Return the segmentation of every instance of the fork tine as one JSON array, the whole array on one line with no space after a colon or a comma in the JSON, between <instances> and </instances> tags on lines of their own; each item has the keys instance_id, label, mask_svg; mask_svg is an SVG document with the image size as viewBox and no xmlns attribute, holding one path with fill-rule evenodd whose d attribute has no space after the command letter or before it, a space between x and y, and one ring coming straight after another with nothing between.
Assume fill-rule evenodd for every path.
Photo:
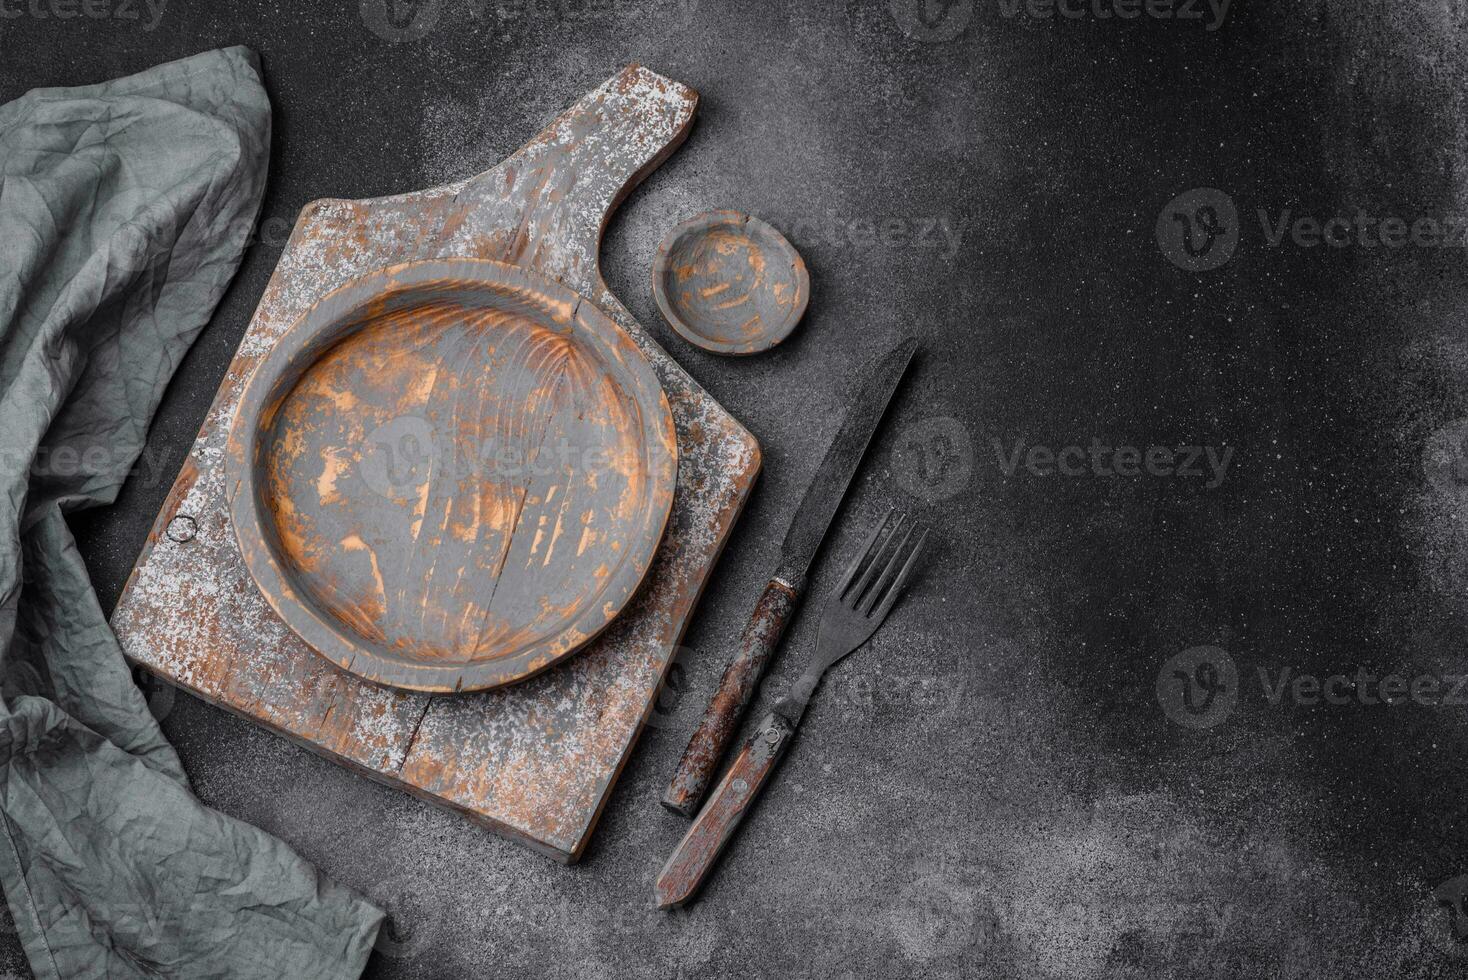
<instances>
[{"instance_id":1,"label":"fork tine","mask_svg":"<svg viewBox=\"0 0 1468 980\"><path fill-rule=\"evenodd\" d=\"M882 566L880 571L873 581L871 587L862 598L857 608L862 615L869 615L872 609L887 590L887 583L896 575L899 565L913 532L913 526L909 526L899 541L894 530L891 540L896 540L896 544Z\"/></svg>"},{"instance_id":2,"label":"fork tine","mask_svg":"<svg viewBox=\"0 0 1468 980\"><path fill-rule=\"evenodd\" d=\"M837 596L844 596L855 578L863 562L872 556L873 545L892 516L894 509L889 507L887 512L874 528L844 574L837 588Z\"/></svg>"},{"instance_id":3,"label":"fork tine","mask_svg":"<svg viewBox=\"0 0 1468 980\"><path fill-rule=\"evenodd\" d=\"M903 586L909 577L923 548L929 531L925 528L913 546L904 565L888 588L884 597L872 615L880 623L887 616L901 592Z\"/></svg>"},{"instance_id":4,"label":"fork tine","mask_svg":"<svg viewBox=\"0 0 1468 980\"><path fill-rule=\"evenodd\" d=\"M906 520L906 515L899 512L884 539L868 547L868 556L870 560L862 576L852 588L850 592L843 595L843 599L849 600L848 605L856 608L880 572L882 559L888 547L896 540L896 536Z\"/></svg>"}]
</instances>

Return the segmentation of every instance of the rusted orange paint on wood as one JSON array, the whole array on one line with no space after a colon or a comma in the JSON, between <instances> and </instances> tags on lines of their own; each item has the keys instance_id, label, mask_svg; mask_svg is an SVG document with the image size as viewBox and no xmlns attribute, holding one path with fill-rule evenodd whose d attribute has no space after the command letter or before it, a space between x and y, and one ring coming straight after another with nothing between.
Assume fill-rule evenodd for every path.
<instances>
[{"instance_id":1,"label":"rusted orange paint on wood","mask_svg":"<svg viewBox=\"0 0 1468 980\"><path fill-rule=\"evenodd\" d=\"M250 378L231 428L226 469L234 531L247 567L272 608L310 646L337 666L376 683L435 693L482 690L523 680L576 652L621 612L651 566L672 506L676 477L676 432L667 399L651 366L624 330L583 297L528 270L490 260L403 263L356 280L319 301L282 337Z\"/></svg>"},{"instance_id":2,"label":"rusted orange paint on wood","mask_svg":"<svg viewBox=\"0 0 1468 980\"><path fill-rule=\"evenodd\" d=\"M698 727L691 737L662 801L670 810L690 818L697 813L708 785L716 774L724 749L733 738L764 674L770 657L784 632L797 602L797 591L779 580L772 580L765 587L742 634L736 655L727 667Z\"/></svg>"},{"instance_id":3,"label":"rusted orange paint on wood","mask_svg":"<svg viewBox=\"0 0 1468 980\"><path fill-rule=\"evenodd\" d=\"M713 353L747 355L767 350L785 339L799 322L808 304L810 285L808 272L801 256L779 232L757 218L735 211L715 211L695 216L672 229L660 245L652 271L652 289L661 314L682 338Z\"/></svg>"},{"instance_id":4,"label":"rusted orange paint on wood","mask_svg":"<svg viewBox=\"0 0 1468 980\"><path fill-rule=\"evenodd\" d=\"M721 853L729 843L793 738L795 725L772 711L764 720L751 738L736 755L722 779L655 881L654 894L659 907L665 909L682 907L693 899L710 875Z\"/></svg>"},{"instance_id":5,"label":"rusted orange paint on wood","mask_svg":"<svg viewBox=\"0 0 1468 980\"><path fill-rule=\"evenodd\" d=\"M305 207L194 446L114 614L113 624L130 658L161 676L370 776L447 807L564 861L579 856L635 741L705 581L751 489L761 463L756 441L663 352L604 285L596 259L605 215L687 136L697 100L692 90L634 65L586 96L516 154L477 178L425 191L368 201L319 201ZM479 258L519 264L588 298L630 336L657 373L673 414L678 454L677 486L666 532L642 588L619 617L580 653L518 685L474 694L436 697L372 685L317 657L269 608L245 568L227 516L226 436L248 376L289 327L326 293L353 279L397 263L438 258ZM199 531L189 542L174 542L163 532L176 512L194 517Z\"/></svg>"}]
</instances>

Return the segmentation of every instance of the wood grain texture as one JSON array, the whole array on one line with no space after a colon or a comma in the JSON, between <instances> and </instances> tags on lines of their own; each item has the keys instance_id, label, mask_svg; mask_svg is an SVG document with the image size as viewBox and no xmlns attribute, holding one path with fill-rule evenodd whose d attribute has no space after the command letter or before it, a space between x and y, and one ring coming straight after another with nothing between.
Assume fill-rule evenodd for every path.
<instances>
[{"instance_id":1,"label":"wood grain texture","mask_svg":"<svg viewBox=\"0 0 1468 980\"><path fill-rule=\"evenodd\" d=\"M686 817L693 816L717 770L720 761L735 735L765 671L779 644L799 597L798 589L776 577L767 583L740 638L738 651L721 676L720 682L685 750L662 800L665 807Z\"/></svg>"},{"instance_id":2,"label":"wood grain texture","mask_svg":"<svg viewBox=\"0 0 1468 980\"><path fill-rule=\"evenodd\" d=\"M720 854L728 844L793 739L795 725L772 711L764 719L737 755L710 798L658 876L654 889L658 907L664 909L681 907L693 898L708 878Z\"/></svg>"},{"instance_id":3,"label":"wood grain texture","mask_svg":"<svg viewBox=\"0 0 1468 980\"><path fill-rule=\"evenodd\" d=\"M802 257L778 231L763 221L737 211L716 211L698 215L672 228L660 245L652 272L652 291L662 315L682 338L710 352L732 355L748 355L770 349L788 337L805 313L810 293L809 275Z\"/></svg>"},{"instance_id":4,"label":"wood grain texture","mask_svg":"<svg viewBox=\"0 0 1468 980\"><path fill-rule=\"evenodd\" d=\"M429 190L366 201L322 200L305 207L187 460L162 509L112 618L128 657L162 677L377 779L454 809L566 862L578 858L638 734L705 582L761 466L758 443L652 341L604 284L597 264L601 231L610 210L686 138L698 97L686 87L633 65L591 92L507 160L477 177ZM673 412L678 448L678 483L665 535L643 587L621 616L579 654L521 684L482 693L439 697L378 687L340 670L316 655L270 609L246 570L230 527L225 482L226 436L247 376L290 326L323 295L355 278L400 262L447 257L493 259L533 270L586 297L626 331L654 367ZM172 541L164 531L176 514L193 518L197 533L187 542Z\"/></svg>"},{"instance_id":5,"label":"wood grain texture","mask_svg":"<svg viewBox=\"0 0 1468 980\"><path fill-rule=\"evenodd\" d=\"M319 300L277 343L248 382L229 435L226 473L233 527L245 563L273 610L316 651L343 669L377 683L437 693L480 690L524 680L577 651L622 611L649 569L672 505L676 473L674 423L656 374L628 335L588 300L526 269L486 260L407 262L358 279Z\"/></svg>"}]
</instances>

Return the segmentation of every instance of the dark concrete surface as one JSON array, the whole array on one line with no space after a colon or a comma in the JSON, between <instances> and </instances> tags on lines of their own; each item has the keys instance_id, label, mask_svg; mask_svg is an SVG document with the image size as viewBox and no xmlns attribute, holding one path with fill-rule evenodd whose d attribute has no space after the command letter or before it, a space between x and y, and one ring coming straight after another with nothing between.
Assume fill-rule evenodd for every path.
<instances>
[{"instance_id":1,"label":"dark concrete surface","mask_svg":"<svg viewBox=\"0 0 1468 980\"><path fill-rule=\"evenodd\" d=\"M1005 16L1008 0L762 3L703 0L447 0L424 38L391 44L352 3L168 3L160 16L56 19L47 0L3 0L0 21L0 100L37 86L94 82L218 45L248 44L262 55L277 126L261 233L215 320L181 367L152 431L145 469L114 507L76 522L105 605L114 600L304 202L415 189L484 169L622 64L635 59L701 90L702 115L688 143L628 201L609 229L603 259L612 288L685 366L763 441L767 472L704 599L663 706L625 773L584 862L566 869L182 695L155 698L203 800L283 837L327 873L385 903L397 924L367 971L370 978L767 976L1458 977L1468 957L1432 890L1468 872L1464 755L1468 742L1468 654L1468 500L1461 446L1468 405L1465 54L1463 0L1234 2L1223 23L1162 17L1158 0L1136 18ZM906 330L920 333L928 352L861 480L837 536L843 541L890 504L912 509L937 528L928 570L878 638L831 676L783 770L699 904L673 916L651 910L651 880L685 826L655 802L775 555L786 523L836 426L850 371ZM647 282L656 242L674 222L707 208L744 209L784 229L807 258L814 282L809 317L788 343L757 359L726 361L681 343L656 315ZM1049 448L1209 446L1226 469L1119 477L1111 456L1054 474L1042 454L1005 473L1017 440ZM1356 219L1337 247L1275 234L1281 216ZM1384 217L1441 222L1447 242L1380 242ZM797 621L776 673L789 678L813 640L815 616ZM1185 224L1221 235L1213 250L1191 259L1177 238ZM0 970L27 975L17 942L0 936ZM1408 691L1382 704L1386 674Z\"/></svg>"}]
</instances>

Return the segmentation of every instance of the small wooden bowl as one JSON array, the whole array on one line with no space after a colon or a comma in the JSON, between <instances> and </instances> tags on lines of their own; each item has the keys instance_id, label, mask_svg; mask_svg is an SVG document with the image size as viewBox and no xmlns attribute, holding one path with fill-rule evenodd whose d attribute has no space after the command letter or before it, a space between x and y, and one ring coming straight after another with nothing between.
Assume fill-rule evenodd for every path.
<instances>
[{"instance_id":1,"label":"small wooden bowl","mask_svg":"<svg viewBox=\"0 0 1468 980\"><path fill-rule=\"evenodd\" d=\"M664 318L683 339L710 352L733 355L748 355L767 350L787 338L806 311L810 290L809 275L801 256L779 232L761 220L737 211L716 211L697 215L672 229L659 247L652 272L653 295Z\"/></svg>"},{"instance_id":2,"label":"small wooden bowl","mask_svg":"<svg viewBox=\"0 0 1468 980\"><path fill-rule=\"evenodd\" d=\"M529 270L493 261L455 259L406 263L357 279L324 297L282 336L251 377L230 430L226 468L232 522L245 565L276 613L317 652L342 668L375 683L435 693L480 690L520 681L573 654L612 621L632 597L650 567L671 510L678 454L670 407L653 370L629 336L589 300Z\"/></svg>"}]
</instances>

